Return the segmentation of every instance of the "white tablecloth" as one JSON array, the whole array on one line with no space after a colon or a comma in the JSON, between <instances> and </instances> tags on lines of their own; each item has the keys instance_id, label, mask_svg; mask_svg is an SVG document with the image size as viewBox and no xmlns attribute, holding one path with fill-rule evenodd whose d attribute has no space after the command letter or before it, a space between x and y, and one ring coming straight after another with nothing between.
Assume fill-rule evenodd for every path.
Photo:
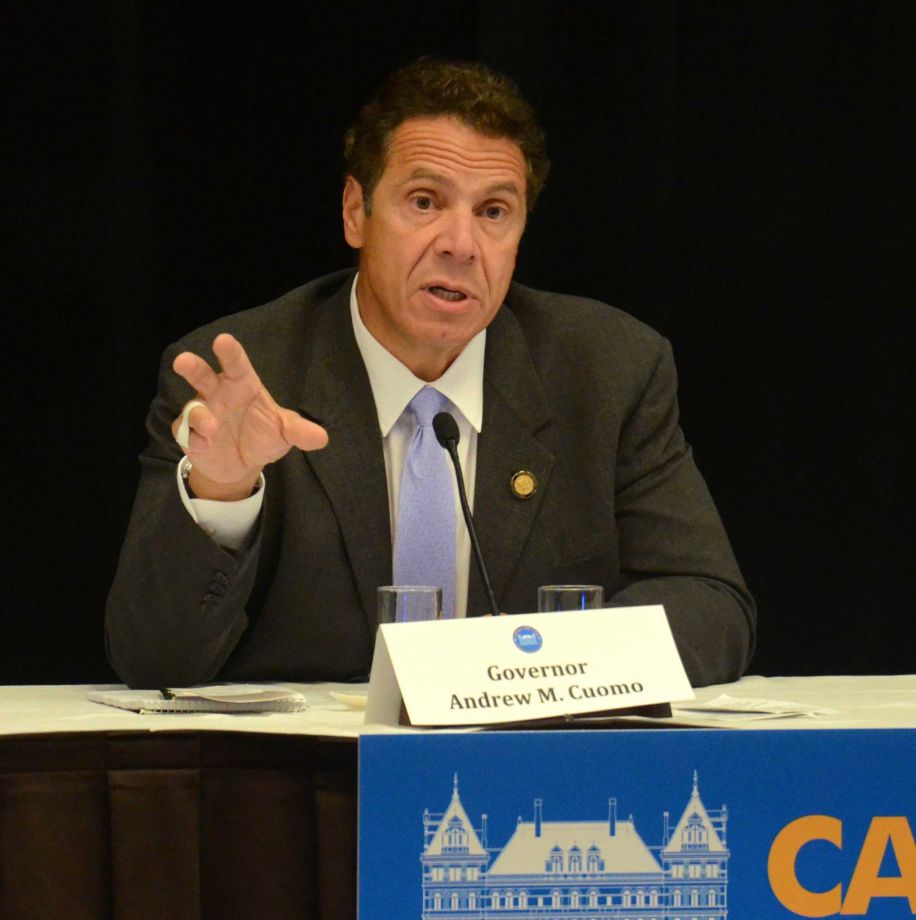
<instances>
[{"instance_id":1,"label":"white tablecloth","mask_svg":"<svg viewBox=\"0 0 916 920\"><path fill-rule=\"evenodd\" d=\"M43 733L146 731L225 731L355 738L364 733L425 730L364 725L363 712L334 700L331 691L348 694L366 693L366 685L321 683L317 684L284 684L305 693L310 707L301 713L226 714L139 714L88 701L87 694L92 687L85 685L43 686L0 686L0 736ZM722 696L789 702L816 713L775 718L692 712L688 705L675 704L671 723L680 726L766 730L836 728L916 728L916 675L893 676L746 677L735 683L696 690L697 701L712 700ZM663 724L670 720L652 720L652 725ZM642 724L644 720L630 719L631 723Z\"/></svg>"}]
</instances>

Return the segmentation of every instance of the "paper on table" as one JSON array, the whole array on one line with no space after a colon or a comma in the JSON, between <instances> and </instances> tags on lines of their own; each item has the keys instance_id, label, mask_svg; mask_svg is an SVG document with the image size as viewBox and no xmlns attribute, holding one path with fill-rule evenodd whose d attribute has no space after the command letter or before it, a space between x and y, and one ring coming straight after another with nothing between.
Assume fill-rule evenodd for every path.
<instances>
[{"instance_id":1,"label":"paper on table","mask_svg":"<svg viewBox=\"0 0 916 920\"><path fill-rule=\"evenodd\" d=\"M368 697L368 693L348 693L336 691L329 691L329 697L351 709L366 710Z\"/></svg>"},{"instance_id":2,"label":"paper on table","mask_svg":"<svg viewBox=\"0 0 916 920\"><path fill-rule=\"evenodd\" d=\"M299 692L277 685L228 684L185 688L168 688L169 699L157 690L138 690L122 689L89 691L88 700L142 713L181 712L292 712L305 710L308 706L305 697Z\"/></svg>"},{"instance_id":3,"label":"paper on table","mask_svg":"<svg viewBox=\"0 0 916 920\"><path fill-rule=\"evenodd\" d=\"M818 708L792 702L771 700L763 698L742 698L721 694L713 699L703 702L696 701L677 704L677 710L702 712L713 715L719 714L763 719L796 716L811 716L834 713L837 711L826 708Z\"/></svg>"},{"instance_id":4,"label":"paper on table","mask_svg":"<svg viewBox=\"0 0 916 920\"><path fill-rule=\"evenodd\" d=\"M182 699L200 699L221 702L244 703L265 703L286 700L302 695L283 687L246 684L230 684L185 688L169 688L168 692L175 698Z\"/></svg>"}]
</instances>

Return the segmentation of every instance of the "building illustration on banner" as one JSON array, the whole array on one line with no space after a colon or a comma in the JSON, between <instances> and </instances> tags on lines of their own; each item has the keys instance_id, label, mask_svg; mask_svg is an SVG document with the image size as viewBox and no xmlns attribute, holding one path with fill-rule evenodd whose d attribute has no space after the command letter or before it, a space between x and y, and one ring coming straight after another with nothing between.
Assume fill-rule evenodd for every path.
<instances>
[{"instance_id":1,"label":"building illustration on banner","mask_svg":"<svg viewBox=\"0 0 916 920\"><path fill-rule=\"evenodd\" d=\"M487 814L475 828L463 807L455 774L451 801L444 813L423 812L424 846L420 860L422 867L422 920L453 920L475 918L491 920L574 920L590 918L614 918L618 920L726 920L728 883L727 808L707 809L700 796L698 778L694 771L692 792L679 820L672 825L669 813L664 811L661 843L648 845L637 830L632 815L622 820L617 813L617 798L609 798L606 818L588 821L546 819L542 798L534 799L532 820L519 822L503 847L489 848Z\"/></svg>"}]
</instances>

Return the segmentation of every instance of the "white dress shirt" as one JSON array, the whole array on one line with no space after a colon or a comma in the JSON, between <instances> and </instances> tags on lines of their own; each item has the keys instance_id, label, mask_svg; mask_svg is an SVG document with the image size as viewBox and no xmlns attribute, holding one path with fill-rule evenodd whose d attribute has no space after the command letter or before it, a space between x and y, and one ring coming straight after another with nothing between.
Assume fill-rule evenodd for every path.
<instances>
[{"instance_id":1,"label":"white dress shirt","mask_svg":"<svg viewBox=\"0 0 916 920\"><path fill-rule=\"evenodd\" d=\"M406 408L416 393L426 385L434 386L448 399L460 433L458 452L469 504L473 508L476 465L477 437L482 428L483 410L483 376L486 330L482 330L469 342L442 377L428 384L416 376L374 338L364 324L359 311L354 280L350 297L351 318L356 342L368 373L382 436L388 491L392 548L395 544L401 476L407 450L415 428L415 421ZM240 502L221 502L190 498L183 484L180 463L177 473L179 492L186 508L197 523L221 545L238 551L249 540L261 508L267 484L262 478L261 488L252 496ZM471 546L460 505L457 482L454 486L456 514L456 562L455 617L466 616Z\"/></svg>"}]
</instances>

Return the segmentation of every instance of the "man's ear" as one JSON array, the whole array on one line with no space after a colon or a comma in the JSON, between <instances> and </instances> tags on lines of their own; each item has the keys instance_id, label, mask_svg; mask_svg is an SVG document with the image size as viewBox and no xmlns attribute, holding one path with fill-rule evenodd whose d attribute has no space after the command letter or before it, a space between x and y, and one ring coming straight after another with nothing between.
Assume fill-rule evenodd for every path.
<instances>
[{"instance_id":1,"label":"man's ear","mask_svg":"<svg viewBox=\"0 0 916 920\"><path fill-rule=\"evenodd\" d=\"M352 248L359 249L363 247L364 233L364 225L366 218L364 197L361 185L353 176L347 175L344 185L342 203L342 215L345 239Z\"/></svg>"}]
</instances>

